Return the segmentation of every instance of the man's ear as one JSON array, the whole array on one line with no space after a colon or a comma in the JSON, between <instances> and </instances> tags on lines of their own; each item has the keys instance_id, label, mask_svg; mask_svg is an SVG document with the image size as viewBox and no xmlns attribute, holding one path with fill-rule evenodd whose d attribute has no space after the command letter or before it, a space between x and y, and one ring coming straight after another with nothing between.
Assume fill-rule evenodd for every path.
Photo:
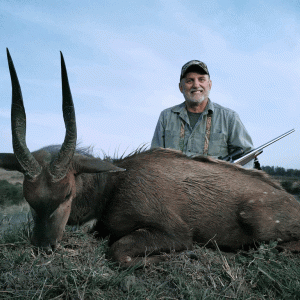
<instances>
[{"instance_id":1,"label":"man's ear","mask_svg":"<svg viewBox=\"0 0 300 300\"><path fill-rule=\"evenodd\" d=\"M117 167L111 163L102 160L98 158L84 157L75 155L73 159L74 168L76 172L76 174L87 173L94 173L111 172L115 172L126 171L125 169Z\"/></svg>"},{"instance_id":2,"label":"man's ear","mask_svg":"<svg viewBox=\"0 0 300 300\"><path fill-rule=\"evenodd\" d=\"M180 80L179 84L179 88L181 93L183 93L183 86Z\"/></svg>"}]
</instances>

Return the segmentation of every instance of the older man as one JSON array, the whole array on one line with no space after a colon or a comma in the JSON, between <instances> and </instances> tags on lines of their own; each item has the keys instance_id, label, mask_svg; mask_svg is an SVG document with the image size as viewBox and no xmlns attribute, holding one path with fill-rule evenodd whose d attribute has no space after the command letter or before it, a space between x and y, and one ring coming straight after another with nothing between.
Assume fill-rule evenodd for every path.
<instances>
[{"instance_id":1,"label":"older man","mask_svg":"<svg viewBox=\"0 0 300 300\"><path fill-rule=\"evenodd\" d=\"M216 157L223 157L240 148L247 152L253 148L252 140L236 112L213 102L209 99L209 94L211 89L212 83L206 64L197 60L191 60L182 67L180 78L179 88L185 99L183 103L164 110L160 115L151 144L151 148L161 147L177 149L189 156L197 155L201 154ZM253 167L253 163L246 166Z\"/></svg>"}]
</instances>

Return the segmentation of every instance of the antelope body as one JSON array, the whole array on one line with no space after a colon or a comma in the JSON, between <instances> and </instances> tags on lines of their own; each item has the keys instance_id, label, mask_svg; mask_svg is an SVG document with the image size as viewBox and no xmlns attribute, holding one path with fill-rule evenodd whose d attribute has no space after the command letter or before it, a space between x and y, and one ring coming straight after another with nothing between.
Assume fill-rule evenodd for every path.
<instances>
[{"instance_id":1,"label":"antelope body","mask_svg":"<svg viewBox=\"0 0 300 300\"><path fill-rule=\"evenodd\" d=\"M248 170L233 164L202 156L190 158L175 150L160 148L137 153L111 163L76 151L76 125L74 107L68 81L64 60L61 54L62 67L63 111L66 128L66 136L61 148L46 147L32 153L27 148L25 139L26 117L19 82L9 53L7 50L13 90L12 103L12 130L14 154L4 153L0 154L0 167L10 170L17 170L25 174L23 186L25 198L32 208L34 219L32 243L43 248L55 247L62 236L66 223L80 224L94 218L98 220L97 229L102 236L110 235L112 257L124 266L134 265L147 255L146 261L150 263L161 261L161 252L180 251L191 248L193 242L205 243L213 238L219 246L234 249L256 242L275 240L286 242L300 239L300 204L264 172L255 170Z\"/></svg>"}]
</instances>

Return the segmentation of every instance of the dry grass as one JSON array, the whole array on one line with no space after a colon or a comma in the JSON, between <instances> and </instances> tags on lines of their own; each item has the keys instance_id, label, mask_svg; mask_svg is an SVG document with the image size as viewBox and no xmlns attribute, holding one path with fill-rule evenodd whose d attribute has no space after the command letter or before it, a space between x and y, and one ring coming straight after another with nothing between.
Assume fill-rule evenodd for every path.
<instances>
[{"instance_id":1,"label":"dry grass","mask_svg":"<svg viewBox=\"0 0 300 300\"><path fill-rule=\"evenodd\" d=\"M0 299L149 299L296 299L300 299L300 255L284 252L280 253L275 249L276 243L272 243L268 245L262 244L256 250L244 251L237 253L226 253L195 245L194 250L177 253L165 254L168 261L156 265L122 269L107 258L108 247L107 240L97 240L90 234L85 233L82 228L76 230L69 227L60 245L56 251L49 255L31 246L29 242L30 223L22 223L18 228L12 225L0 239Z\"/></svg>"}]
</instances>

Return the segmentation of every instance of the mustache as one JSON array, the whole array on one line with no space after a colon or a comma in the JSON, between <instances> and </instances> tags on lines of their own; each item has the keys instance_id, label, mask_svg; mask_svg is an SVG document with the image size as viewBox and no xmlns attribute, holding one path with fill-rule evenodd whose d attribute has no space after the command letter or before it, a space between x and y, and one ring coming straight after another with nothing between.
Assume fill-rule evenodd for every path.
<instances>
[{"instance_id":1,"label":"mustache","mask_svg":"<svg viewBox=\"0 0 300 300\"><path fill-rule=\"evenodd\" d=\"M189 91L192 93L193 92L200 91L204 91L204 89L202 88L193 88Z\"/></svg>"}]
</instances>

